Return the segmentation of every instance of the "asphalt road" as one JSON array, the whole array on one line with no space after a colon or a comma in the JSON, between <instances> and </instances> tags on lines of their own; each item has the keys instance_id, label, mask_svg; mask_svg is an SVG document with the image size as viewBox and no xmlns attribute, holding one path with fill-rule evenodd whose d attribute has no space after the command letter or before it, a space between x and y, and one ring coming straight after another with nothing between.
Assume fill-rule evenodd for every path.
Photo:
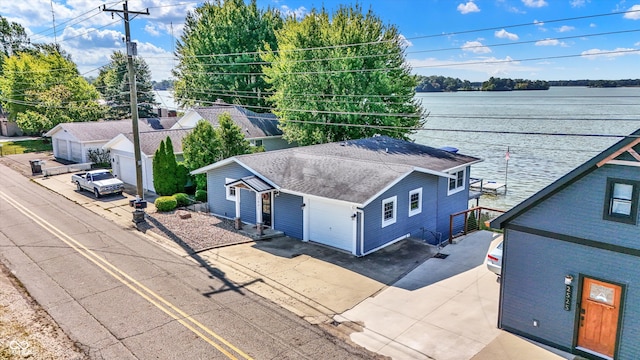
<instances>
[{"instance_id":1,"label":"asphalt road","mask_svg":"<svg viewBox=\"0 0 640 360\"><path fill-rule=\"evenodd\" d=\"M37 302L47 311L67 334L94 359L250 359L343 359L372 358L376 355L352 346L270 302L244 289L244 284L230 282L220 270L178 256L149 241L136 231L123 228L68 200L39 186L7 167L0 166L0 259L11 269Z\"/></svg>"}]
</instances>

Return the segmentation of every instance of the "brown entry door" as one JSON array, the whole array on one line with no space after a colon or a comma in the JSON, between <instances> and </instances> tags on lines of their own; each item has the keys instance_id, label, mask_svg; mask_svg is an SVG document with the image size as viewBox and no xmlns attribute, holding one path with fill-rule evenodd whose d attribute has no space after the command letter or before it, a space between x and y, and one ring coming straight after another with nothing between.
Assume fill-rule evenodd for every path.
<instances>
[{"instance_id":1,"label":"brown entry door","mask_svg":"<svg viewBox=\"0 0 640 360\"><path fill-rule=\"evenodd\" d=\"M617 333L619 320L622 288L621 286L608 283L589 278L584 278L583 282L580 313L580 325L579 325L577 346L586 350L613 358L616 346Z\"/></svg>"}]
</instances>

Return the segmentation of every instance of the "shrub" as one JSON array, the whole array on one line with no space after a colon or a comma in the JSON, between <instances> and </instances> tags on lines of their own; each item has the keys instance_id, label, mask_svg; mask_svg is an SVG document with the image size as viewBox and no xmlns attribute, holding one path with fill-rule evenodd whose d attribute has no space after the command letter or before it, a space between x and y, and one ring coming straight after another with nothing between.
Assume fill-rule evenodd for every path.
<instances>
[{"instance_id":1,"label":"shrub","mask_svg":"<svg viewBox=\"0 0 640 360\"><path fill-rule=\"evenodd\" d=\"M192 202L188 195L185 193L177 193L172 196L176 199L178 208L179 207L182 207L190 205Z\"/></svg>"},{"instance_id":2,"label":"shrub","mask_svg":"<svg viewBox=\"0 0 640 360\"><path fill-rule=\"evenodd\" d=\"M175 197L171 196L161 196L156 199L154 203L157 210L157 211L162 212L166 212L174 210L177 206L177 201Z\"/></svg>"},{"instance_id":3,"label":"shrub","mask_svg":"<svg viewBox=\"0 0 640 360\"><path fill-rule=\"evenodd\" d=\"M197 189L195 195L196 201L202 202L206 202L207 200L207 193L205 190Z\"/></svg>"}]
</instances>

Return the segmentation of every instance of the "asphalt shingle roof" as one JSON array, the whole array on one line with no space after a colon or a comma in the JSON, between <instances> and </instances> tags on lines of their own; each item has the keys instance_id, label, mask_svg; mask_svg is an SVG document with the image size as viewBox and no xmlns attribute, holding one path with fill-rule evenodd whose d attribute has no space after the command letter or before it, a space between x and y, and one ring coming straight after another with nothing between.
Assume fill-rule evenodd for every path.
<instances>
[{"instance_id":1,"label":"asphalt shingle roof","mask_svg":"<svg viewBox=\"0 0 640 360\"><path fill-rule=\"evenodd\" d=\"M202 118L212 123L214 127L218 127L218 117L224 113L229 113L234 123L241 127L247 139L265 137L278 136L282 135L282 131L278 127L278 119L273 113L257 113L237 105L225 104L218 104L210 107L194 109Z\"/></svg>"},{"instance_id":2,"label":"asphalt shingle roof","mask_svg":"<svg viewBox=\"0 0 640 360\"><path fill-rule=\"evenodd\" d=\"M114 121L82 122L63 123L59 124L62 130L70 133L82 142L99 141L108 141L121 134L132 132L132 125L131 120L116 120ZM139 131L149 131L153 129L143 121L139 121Z\"/></svg>"},{"instance_id":3,"label":"asphalt shingle roof","mask_svg":"<svg viewBox=\"0 0 640 360\"><path fill-rule=\"evenodd\" d=\"M157 130L153 131L139 132L140 146L141 152L149 156L153 156L159 147L161 142L168 137L170 137L174 151L174 153L182 153L182 139L192 130ZM123 135L133 143L133 134L130 132Z\"/></svg>"},{"instance_id":4,"label":"asphalt shingle roof","mask_svg":"<svg viewBox=\"0 0 640 360\"><path fill-rule=\"evenodd\" d=\"M236 160L254 170L281 188L296 192L362 204L399 178L417 169L435 172L443 172L480 161L480 159L384 136L370 138L302 147L238 156Z\"/></svg>"}]
</instances>

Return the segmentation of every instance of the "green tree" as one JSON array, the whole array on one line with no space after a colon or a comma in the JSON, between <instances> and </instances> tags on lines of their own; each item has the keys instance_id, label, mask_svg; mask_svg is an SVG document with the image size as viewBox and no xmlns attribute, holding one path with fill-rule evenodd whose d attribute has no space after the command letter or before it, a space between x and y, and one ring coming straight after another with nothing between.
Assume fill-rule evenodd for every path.
<instances>
[{"instance_id":1,"label":"green tree","mask_svg":"<svg viewBox=\"0 0 640 360\"><path fill-rule=\"evenodd\" d=\"M268 48L261 58L269 64L263 68L267 81L275 92L271 99L275 107L286 140L304 145L367 137L378 133L405 140L414 128L421 126L424 111L414 99L417 77L410 74L410 69L405 60L403 40L396 26L387 26L370 10L364 15L360 5L350 7L342 6L331 16L325 9L319 11L315 9L300 21L293 16L287 19L282 30L277 31L278 52ZM349 127L333 124L353 124Z\"/></svg>"},{"instance_id":2,"label":"green tree","mask_svg":"<svg viewBox=\"0 0 640 360\"><path fill-rule=\"evenodd\" d=\"M260 108L268 106L264 93L268 88L263 76L257 52L263 49L265 44L269 44L271 49L277 49L275 31L282 26L282 19L277 11L269 8L264 11L257 9L256 0L252 0L247 4L242 0L215 0L205 3L186 16L183 34L177 44L176 52L179 62L173 73L175 78L174 87L176 99L183 105L205 104L221 99L228 103L238 103L245 106L256 107L256 112L266 111Z\"/></svg>"},{"instance_id":3,"label":"green tree","mask_svg":"<svg viewBox=\"0 0 640 360\"><path fill-rule=\"evenodd\" d=\"M43 46L36 51L20 52L5 59L2 68L3 76L0 77L0 92L2 96L2 105L9 114L10 120L15 121L26 133L37 134L48 131L57 124L64 122L93 121L97 120L103 116L104 110L97 102L99 95L95 88L79 75L76 65L64 53L58 52L56 46Z\"/></svg>"},{"instance_id":4,"label":"green tree","mask_svg":"<svg viewBox=\"0 0 640 360\"><path fill-rule=\"evenodd\" d=\"M195 128L182 140L183 148L184 163L190 171L206 166L217 161L217 157L219 144L216 138L216 133L212 125L208 121L202 120L197 123ZM206 189L206 174L199 174L195 176L197 189Z\"/></svg>"},{"instance_id":5,"label":"green tree","mask_svg":"<svg viewBox=\"0 0 640 360\"><path fill-rule=\"evenodd\" d=\"M9 57L19 52L26 50L29 46L29 40L23 26L17 23L8 21L7 19L0 15L0 66L4 58Z\"/></svg>"},{"instance_id":6,"label":"green tree","mask_svg":"<svg viewBox=\"0 0 640 360\"><path fill-rule=\"evenodd\" d=\"M166 158L165 142L162 140L158 148L155 153L152 161L153 177L153 182L155 191L158 195L165 196L171 195L173 194L172 190L169 190L166 181L168 174L164 171L166 171L166 163L165 156Z\"/></svg>"},{"instance_id":7,"label":"green tree","mask_svg":"<svg viewBox=\"0 0 640 360\"><path fill-rule=\"evenodd\" d=\"M165 149L166 153L164 159L165 172L168 177L164 180L167 182L167 188L171 189L171 195L183 191L184 184L180 184L180 188L177 179L177 164L171 139L168 136L165 141Z\"/></svg>"},{"instance_id":8,"label":"green tree","mask_svg":"<svg viewBox=\"0 0 640 360\"><path fill-rule=\"evenodd\" d=\"M108 116L113 119L131 118L130 95L130 90L127 63L127 55L120 51L117 51L112 54L110 63L102 68L94 84L102 96L110 106ZM150 69L144 59L135 57L134 60L134 69L136 76L136 91L138 103L138 114L140 118L154 117L153 107L156 103L152 85Z\"/></svg>"},{"instance_id":9,"label":"green tree","mask_svg":"<svg viewBox=\"0 0 640 360\"><path fill-rule=\"evenodd\" d=\"M252 152L261 150L251 146L244 136L242 129L233 122L231 116L227 113L220 115L218 120L219 125L216 129L207 121L202 120L198 122L195 129L183 139L183 153L186 165L191 171L233 156L252 153ZM203 173L196 176L197 189L206 189L206 177Z\"/></svg>"}]
</instances>

